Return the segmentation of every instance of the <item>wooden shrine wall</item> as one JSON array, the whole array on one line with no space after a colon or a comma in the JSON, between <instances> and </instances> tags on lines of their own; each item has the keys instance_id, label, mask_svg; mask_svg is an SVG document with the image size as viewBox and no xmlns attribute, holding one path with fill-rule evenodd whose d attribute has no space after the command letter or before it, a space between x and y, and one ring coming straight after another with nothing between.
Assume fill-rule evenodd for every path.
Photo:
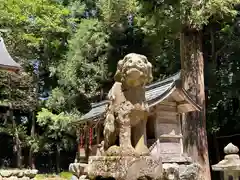
<instances>
[{"instance_id":1,"label":"wooden shrine wall","mask_svg":"<svg viewBox=\"0 0 240 180\"><path fill-rule=\"evenodd\" d=\"M156 117L154 118L149 118L149 121L153 121L150 123L155 124L154 131L155 129L155 138L149 138L148 136L148 142L150 148L151 146L154 142L159 141L157 145L159 150L155 152L159 152L164 161L168 162L172 162L172 160L177 158L180 157L183 152L181 125L179 115L177 112L177 103L175 102L170 102L166 100L166 101L161 102L160 104L153 108L154 109L151 113L151 117ZM147 133L148 135L150 130L148 125L147 129ZM160 155L155 155L158 156Z\"/></svg>"}]
</instances>

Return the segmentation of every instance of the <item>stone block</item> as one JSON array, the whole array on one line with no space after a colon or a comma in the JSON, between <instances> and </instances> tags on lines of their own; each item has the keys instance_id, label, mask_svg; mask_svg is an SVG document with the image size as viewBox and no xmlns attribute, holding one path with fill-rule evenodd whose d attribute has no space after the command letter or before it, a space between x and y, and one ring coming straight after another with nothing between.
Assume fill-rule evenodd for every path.
<instances>
[{"instance_id":1,"label":"stone block","mask_svg":"<svg viewBox=\"0 0 240 180\"><path fill-rule=\"evenodd\" d=\"M180 127L178 123L174 124L166 123L158 123L158 127L157 128L159 133L158 134L159 136L163 134L169 134L173 132L177 135L180 134Z\"/></svg>"},{"instance_id":2,"label":"stone block","mask_svg":"<svg viewBox=\"0 0 240 180\"><path fill-rule=\"evenodd\" d=\"M1 176L0 180L25 180L34 179L34 178L38 172L38 170L34 169L8 169L10 170L6 169L2 169L4 170L0 170L0 178Z\"/></svg>"},{"instance_id":3,"label":"stone block","mask_svg":"<svg viewBox=\"0 0 240 180\"><path fill-rule=\"evenodd\" d=\"M87 165L88 164L82 163L71 163L69 166L69 171L73 173L73 175L74 175L79 178L80 176L85 174L85 169Z\"/></svg>"},{"instance_id":4,"label":"stone block","mask_svg":"<svg viewBox=\"0 0 240 180\"><path fill-rule=\"evenodd\" d=\"M160 142L160 153L163 154L181 154L181 145L180 143L166 142Z\"/></svg>"},{"instance_id":5,"label":"stone block","mask_svg":"<svg viewBox=\"0 0 240 180\"><path fill-rule=\"evenodd\" d=\"M182 164L180 165L176 163L164 163L163 166L163 179L166 180L197 180L199 179L200 171L200 167L199 165L194 163L186 165Z\"/></svg>"},{"instance_id":6,"label":"stone block","mask_svg":"<svg viewBox=\"0 0 240 180\"><path fill-rule=\"evenodd\" d=\"M136 180L140 177L150 177L154 180L155 179L160 179L162 175L162 165L161 161L156 162L158 161L154 160L151 156L142 156L138 157L126 156L91 156L93 157L89 157L89 164L87 168L88 175L91 177L95 177L99 176L106 177L112 177L116 179L123 180L123 179L132 180Z\"/></svg>"}]
</instances>

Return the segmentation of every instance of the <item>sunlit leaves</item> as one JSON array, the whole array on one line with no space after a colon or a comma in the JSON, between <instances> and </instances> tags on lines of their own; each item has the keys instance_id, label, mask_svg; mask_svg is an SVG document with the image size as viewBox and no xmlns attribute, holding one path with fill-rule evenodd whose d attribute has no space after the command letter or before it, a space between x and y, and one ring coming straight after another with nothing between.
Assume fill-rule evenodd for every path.
<instances>
[{"instance_id":1,"label":"sunlit leaves","mask_svg":"<svg viewBox=\"0 0 240 180\"><path fill-rule=\"evenodd\" d=\"M1 0L0 5L0 28L7 29L11 30L4 34L5 41L8 46L8 50L11 52L12 56L18 57L22 62L25 66L27 60L35 58L40 58L41 54L41 47L45 44L47 39L59 39L59 34L63 34L68 33L69 30L67 25L65 22L65 18L70 14L69 10L65 8L60 4L56 2L52 1L44 0L24 0L20 1L12 0ZM70 17L68 20L70 22L73 20Z\"/></svg>"},{"instance_id":2,"label":"sunlit leaves","mask_svg":"<svg viewBox=\"0 0 240 180\"><path fill-rule=\"evenodd\" d=\"M137 12L138 2L135 0L99 0L98 5L105 23L110 27L120 26L126 26L128 16L131 15L135 16Z\"/></svg>"},{"instance_id":3,"label":"sunlit leaves","mask_svg":"<svg viewBox=\"0 0 240 180\"><path fill-rule=\"evenodd\" d=\"M237 12L234 7L235 5L240 3L240 1L238 0L206 0L208 1L197 0L191 1L193 0L181 0L180 3L181 23L182 24L188 26L189 28L193 28L198 30L202 29L203 26L208 24L211 17L212 18L216 20L220 20L223 19L227 17L233 18L236 16Z\"/></svg>"},{"instance_id":4,"label":"sunlit leaves","mask_svg":"<svg viewBox=\"0 0 240 180\"><path fill-rule=\"evenodd\" d=\"M60 144L62 149L67 149L72 147L74 143L74 139L68 138L72 136L75 137L75 132L73 127L70 123L77 118L79 118L80 117L73 114L62 113L58 114L54 114L48 110L44 108L39 112L37 116L37 121L38 125L44 129L44 134L41 136L43 136L45 140L46 141L41 143L50 145L54 145L54 142Z\"/></svg>"},{"instance_id":5,"label":"sunlit leaves","mask_svg":"<svg viewBox=\"0 0 240 180\"><path fill-rule=\"evenodd\" d=\"M28 110L34 108L37 102L36 97L35 87L34 86L32 77L28 74L26 73L22 73L18 74L11 72L1 70L0 73L0 100L0 104L6 104L4 105L12 104L13 107L17 109Z\"/></svg>"},{"instance_id":6,"label":"sunlit leaves","mask_svg":"<svg viewBox=\"0 0 240 180\"><path fill-rule=\"evenodd\" d=\"M59 72L60 77L66 82L77 89L82 93L86 93L88 95L95 92L98 87L98 81L104 77L105 68L104 61L105 57L102 53L107 50L107 41L108 37L103 28L102 23L95 19L84 19L80 24L76 33L73 38L69 42L69 51L67 55L67 60L60 65Z\"/></svg>"}]
</instances>

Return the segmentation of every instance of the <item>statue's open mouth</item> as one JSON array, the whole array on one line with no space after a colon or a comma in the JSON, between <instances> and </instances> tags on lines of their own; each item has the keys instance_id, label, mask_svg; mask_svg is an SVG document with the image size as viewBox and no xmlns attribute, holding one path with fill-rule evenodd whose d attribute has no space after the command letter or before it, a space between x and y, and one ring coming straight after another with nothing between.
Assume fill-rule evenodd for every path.
<instances>
[{"instance_id":1,"label":"statue's open mouth","mask_svg":"<svg viewBox=\"0 0 240 180\"><path fill-rule=\"evenodd\" d=\"M143 72L137 68L130 68L130 69L126 71L128 72L126 72L128 77L135 79L136 79L143 75Z\"/></svg>"}]
</instances>

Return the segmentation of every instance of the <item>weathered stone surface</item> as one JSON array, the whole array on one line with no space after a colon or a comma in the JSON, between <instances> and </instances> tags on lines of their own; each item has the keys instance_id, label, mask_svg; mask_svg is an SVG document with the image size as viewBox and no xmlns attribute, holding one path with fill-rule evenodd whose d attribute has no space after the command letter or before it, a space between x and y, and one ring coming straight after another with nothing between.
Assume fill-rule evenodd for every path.
<instances>
[{"instance_id":1,"label":"weathered stone surface","mask_svg":"<svg viewBox=\"0 0 240 180\"><path fill-rule=\"evenodd\" d=\"M179 180L179 165L175 163L164 163L163 166L163 176L164 180Z\"/></svg>"},{"instance_id":2,"label":"weathered stone surface","mask_svg":"<svg viewBox=\"0 0 240 180\"><path fill-rule=\"evenodd\" d=\"M38 171L39 170L26 170L24 174L25 174L25 176L30 178L30 179L35 177Z\"/></svg>"},{"instance_id":3,"label":"weathered stone surface","mask_svg":"<svg viewBox=\"0 0 240 180\"><path fill-rule=\"evenodd\" d=\"M162 173L162 169L161 162L158 162L152 159L152 157L148 156L135 157L131 156L93 156L89 158L89 165L86 169L90 177L102 176L103 177L114 177L115 179L119 179L136 180L140 177L142 177L147 176L152 178L153 179L157 179L161 178Z\"/></svg>"},{"instance_id":4,"label":"weathered stone surface","mask_svg":"<svg viewBox=\"0 0 240 180\"><path fill-rule=\"evenodd\" d=\"M199 164L194 163L192 164L184 166L185 165L183 165L179 167L179 172L180 180L199 180L201 175L201 168Z\"/></svg>"},{"instance_id":5,"label":"weathered stone surface","mask_svg":"<svg viewBox=\"0 0 240 180\"><path fill-rule=\"evenodd\" d=\"M231 143L229 143L224 149L224 153L227 154L237 154L239 152L239 148Z\"/></svg>"},{"instance_id":6,"label":"weathered stone surface","mask_svg":"<svg viewBox=\"0 0 240 180\"><path fill-rule=\"evenodd\" d=\"M20 180L30 180L30 179L29 177L24 176L21 178L18 179ZM31 179L31 180L34 180L34 178Z\"/></svg>"},{"instance_id":7,"label":"weathered stone surface","mask_svg":"<svg viewBox=\"0 0 240 180\"><path fill-rule=\"evenodd\" d=\"M160 179L162 175L162 168L161 157L158 160L151 158L149 149L147 148L146 133L146 126L148 114L149 112L148 105L145 98L145 85L152 80L152 66L145 56L139 54L131 53L124 57L124 59L119 61L116 74L115 75L115 82L108 95L110 102L106 114L104 129L104 142L98 147L99 149L97 156L90 156L86 170L89 177L95 177L100 176L105 178L112 177L118 180L128 179L129 180L135 180L148 177L154 180ZM119 145L115 143L118 138L119 142ZM102 150L101 147L105 147Z\"/></svg>"},{"instance_id":8,"label":"weathered stone surface","mask_svg":"<svg viewBox=\"0 0 240 180\"><path fill-rule=\"evenodd\" d=\"M24 172L22 171L17 171L16 174L17 177L20 178L24 176ZM37 175L37 172L36 173Z\"/></svg>"},{"instance_id":9,"label":"weathered stone surface","mask_svg":"<svg viewBox=\"0 0 240 180\"><path fill-rule=\"evenodd\" d=\"M39 170L33 169L34 170L26 169L13 169L7 170L3 169L5 170L0 170L0 178L1 176L3 180L25 180L34 179L34 178L36 175L38 171ZM1 177L0 179L1 180Z\"/></svg>"},{"instance_id":10,"label":"weathered stone surface","mask_svg":"<svg viewBox=\"0 0 240 180\"><path fill-rule=\"evenodd\" d=\"M77 176L73 175L70 180L79 180L79 178Z\"/></svg>"},{"instance_id":11,"label":"weathered stone surface","mask_svg":"<svg viewBox=\"0 0 240 180\"><path fill-rule=\"evenodd\" d=\"M12 177L6 177L1 179L0 177L0 180L30 180L30 178L28 177L23 177L19 178L15 176L10 176ZM31 180L34 180L36 178L31 178Z\"/></svg>"},{"instance_id":12,"label":"weathered stone surface","mask_svg":"<svg viewBox=\"0 0 240 180\"><path fill-rule=\"evenodd\" d=\"M11 170L1 170L0 173L3 178L5 177L9 177L13 175L11 174L13 174Z\"/></svg>"},{"instance_id":13,"label":"weathered stone surface","mask_svg":"<svg viewBox=\"0 0 240 180\"><path fill-rule=\"evenodd\" d=\"M173 146L173 147L170 145L171 148L165 144L167 144L170 142L166 143L160 143L160 141L158 140L156 141L149 148L151 156L155 159L157 159L161 158L163 163L188 163L188 165L191 161L192 163L192 159L185 154L177 153L181 150L174 151L176 152L172 151L170 150L174 148L178 148L180 149L182 147L177 146ZM167 146L164 146L165 145Z\"/></svg>"},{"instance_id":14,"label":"weathered stone surface","mask_svg":"<svg viewBox=\"0 0 240 180\"><path fill-rule=\"evenodd\" d=\"M111 89L108 95L110 102L106 115L105 121L104 132L104 150L107 151L111 146L115 145L116 140L119 136L119 143L122 150L118 152L125 156L136 154L149 154L146 144L146 124L148 112L148 106L146 102L145 95L145 84L152 80L152 65L148 61L146 57L139 54L132 53L125 56L124 59L119 61L118 64L117 71L115 75L115 83ZM135 126L138 128L134 131L131 131L131 127ZM133 146L137 146L137 150L134 149ZM131 141L131 136L133 141Z\"/></svg>"},{"instance_id":15,"label":"weathered stone surface","mask_svg":"<svg viewBox=\"0 0 240 180\"><path fill-rule=\"evenodd\" d=\"M18 180L18 177L16 176L12 176L7 179L11 180Z\"/></svg>"},{"instance_id":16,"label":"weathered stone surface","mask_svg":"<svg viewBox=\"0 0 240 180\"><path fill-rule=\"evenodd\" d=\"M200 171L201 169L199 165L194 163L187 165L182 164L180 165L176 163L164 163L163 166L163 180L200 180Z\"/></svg>"},{"instance_id":17,"label":"weathered stone surface","mask_svg":"<svg viewBox=\"0 0 240 180\"><path fill-rule=\"evenodd\" d=\"M139 158L138 158L133 162L132 163L129 167L127 171L126 179L132 180L136 180L140 178L138 177L148 177L154 180L156 180L162 178L162 167L161 162L158 162L152 159L152 157L148 156L144 156Z\"/></svg>"},{"instance_id":18,"label":"weathered stone surface","mask_svg":"<svg viewBox=\"0 0 240 180\"><path fill-rule=\"evenodd\" d=\"M239 179L240 165L240 157L238 153L239 151L238 147L234 145L231 143L229 143L224 149L225 154L226 154L223 160L221 160L218 164L212 165L212 169L215 171L220 171L224 172L224 179L230 179L231 176L233 180L238 179Z\"/></svg>"},{"instance_id":19,"label":"weathered stone surface","mask_svg":"<svg viewBox=\"0 0 240 180\"><path fill-rule=\"evenodd\" d=\"M88 164L82 163L71 163L69 166L69 171L75 175L76 177L80 177L80 176L85 174L85 169L87 165Z\"/></svg>"},{"instance_id":20,"label":"weathered stone surface","mask_svg":"<svg viewBox=\"0 0 240 180\"><path fill-rule=\"evenodd\" d=\"M87 175L81 175L79 179L80 180L88 180Z\"/></svg>"}]
</instances>

